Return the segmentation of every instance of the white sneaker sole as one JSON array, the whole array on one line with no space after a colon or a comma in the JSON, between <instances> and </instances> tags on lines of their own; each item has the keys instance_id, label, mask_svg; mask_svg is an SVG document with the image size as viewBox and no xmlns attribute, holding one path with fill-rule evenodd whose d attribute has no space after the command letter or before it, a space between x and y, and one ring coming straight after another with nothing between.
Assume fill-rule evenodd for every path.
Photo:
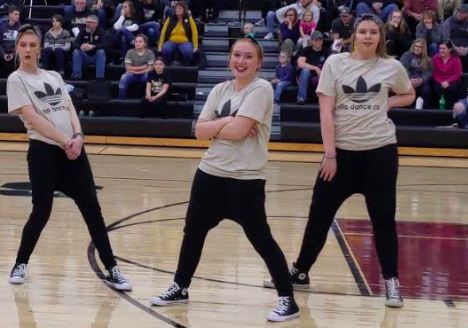
<instances>
[{"instance_id":1,"label":"white sneaker sole","mask_svg":"<svg viewBox=\"0 0 468 328\"><path fill-rule=\"evenodd\" d=\"M284 316L270 315L270 313L267 317L267 320L273 322L283 322L287 321L292 320L299 317L300 315L300 311L288 316Z\"/></svg>"},{"instance_id":2,"label":"white sneaker sole","mask_svg":"<svg viewBox=\"0 0 468 328\"><path fill-rule=\"evenodd\" d=\"M404 306L404 302L402 301L390 300L386 300L385 304L387 307L394 308L402 308Z\"/></svg>"},{"instance_id":3,"label":"white sneaker sole","mask_svg":"<svg viewBox=\"0 0 468 328\"><path fill-rule=\"evenodd\" d=\"M310 289L310 284L304 285L306 284L293 284L293 288L296 290L306 290ZM275 286L274 283L270 280L266 280L264 281L263 282L263 287L266 288L273 288L274 290Z\"/></svg>"},{"instance_id":4,"label":"white sneaker sole","mask_svg":"<svg viewBox=\"0 0 468 328\"><path fill-rule=\"evenodd\" d=\"M123 291L132 291L133 288L131 284L129 283L122 284L118 284L112 283L108 281L105 281L105 282L107 285L112 287L116 289L116 290Z\"/></svg>"},{"instance_id":5,"label":"white sneaker sole","mask_svg":"<svg viewBox=\"0 0 468 328\"><path fill-rule=\"evenodd\" d=\"M15 277L10 277L9 279L9 283L12 284L24 284L25 282L25 278Z\"/></svg>"},{"instance_id":6,"label":"white sneaker sole","mask_svg":"<svg viewBox=\"0 0 468 328\"><path fill-rule=\"evenodd\" d=\"M189 302L189 299L173 301L165 301L163 300L158 297L154 297L150 299L150 303L155 306L168 306L180 304L185 304Z\"/></svg>"}]
</instances>

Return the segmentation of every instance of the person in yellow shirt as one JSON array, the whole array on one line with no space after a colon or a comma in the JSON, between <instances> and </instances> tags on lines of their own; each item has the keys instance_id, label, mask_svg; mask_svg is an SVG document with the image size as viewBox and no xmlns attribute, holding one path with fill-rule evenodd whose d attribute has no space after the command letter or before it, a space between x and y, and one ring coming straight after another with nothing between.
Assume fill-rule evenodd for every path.
<instances>
[{"instance_id":1,"label":"person in yellow shirt","mask_svg":"<svg viewBox=\"0 0 468 328\"><path fill-rule=\"evenodd\" d=\"M175 51L179 51L182 55L183 63L186 65L190 65L193 55L198 49L198 32L195 22L191 16L185 3L178 2L175 6L173 15L166 20L161 33L158 50L162 55L167 65L171 64L173 60Z\"/></svg>"}]
</instances>

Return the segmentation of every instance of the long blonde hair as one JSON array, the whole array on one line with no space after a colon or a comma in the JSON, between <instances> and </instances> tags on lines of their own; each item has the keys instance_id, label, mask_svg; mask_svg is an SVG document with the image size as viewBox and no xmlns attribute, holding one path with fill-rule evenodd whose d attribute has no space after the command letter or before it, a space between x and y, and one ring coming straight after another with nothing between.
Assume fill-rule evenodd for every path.
<instances>
[{"instance_id":1,"label":"long blonde hair","mask_svg":"<svg viewBox=\"0 0 468 328\"><path fill-rule=\"evenodd\" d=\"M405 33L407 28L408 28L405 20L404 19L402 11L396 9L389 15L387 23L385 25L385 29L391 32L392 32L396 29L395 28L391 23L391 21L393 14L398 13L400 14L401 18L398 30L401 34L404 34Z\"/></svg>"},{"instance_id":2,"label":"long blonde hair","mask_svg":"<svg viewBox=\"0 0 468 328\"><path fill-rule=\"evenodd\" d=\"M422 62L422 66L424 70L426 70L430 67L429 66L431 60L428 55L427 50L427 43L425 39L423 38L417 38L412 44L410 48L410 50L414 55L414 48L415 44L420 43L422 48L421 58Z\"/></svg>"},{"instance_id":3,"label":"long blonde hair","mask_svg":"<svg viewBox=\"0 0 468 328\"><path fill-rule=\"evenodd\" d=\"M365 21L369 21L374 22L378 26L379 30L380 38L379 43L376 50L376 55L381 58L388 58L390 57L387 53L385 34L383 22L381 20L378 16L371 14L363 14L360 18L356 20L354 27L354 31L352 34L350 39L351 43L351 53L357 51L356 41L356 37L355 35L360 24Z\"/></svg>"}]
</instances>

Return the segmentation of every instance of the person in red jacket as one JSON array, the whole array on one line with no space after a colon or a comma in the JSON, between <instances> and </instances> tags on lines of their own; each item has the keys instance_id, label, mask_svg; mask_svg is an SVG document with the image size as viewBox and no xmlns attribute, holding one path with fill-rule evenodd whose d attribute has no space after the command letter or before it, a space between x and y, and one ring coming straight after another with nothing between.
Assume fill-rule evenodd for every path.
<instances>
[{"instance_id":1,"label":"person in red jacket","mask_svg":"<svg viewBox=\"0 0 468 328\"><path fill-rule=\"evenodd\" d=\"M434 92L438 100L443 95L446 102L446 108L451 108L456 101L460 98L462 67L461 61L457 54L451 41L447 40L439 45L439 53L433 57L433 61L434 71L433 75L434 83Z\"/></svg>"}]
</instances>

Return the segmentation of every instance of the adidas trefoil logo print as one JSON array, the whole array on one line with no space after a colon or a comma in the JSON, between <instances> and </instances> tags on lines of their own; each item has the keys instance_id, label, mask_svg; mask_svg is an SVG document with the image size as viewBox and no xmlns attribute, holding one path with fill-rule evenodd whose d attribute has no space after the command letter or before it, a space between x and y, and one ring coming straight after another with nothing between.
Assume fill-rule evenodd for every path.
<instances>
[{"instance_id":1,"label":"adidas trefoil logo print","mask_svg":"<svg viewBox=\"0 0 468 328\"><path fill-rule=\"evenodd\" d=\"M356 86L356 89L354 89L350 86L342 85L343 90L353 102L358 103L362 103L366 102L375 97L377 93L381 91L381 83L377 83L369 88L368 87L366 82L361 75L358 79Z\"/></svg>"},{"instance_id":2,"label":"adidas trefoil logo print","mask_svg":"<svg viewBox=\"0 0 468 328\"><path fill-rule=\"evenodd\" d=\"M44 83L45 91L45 92L40 91L36 91L34 92L37 97L43 102L52 106L59 104L62 99L62 92L59 86L55 92L52 87L52 86L47 83Z\"/></svg>"},{"instance_id":3,"label":"adidas trefoil logo print","mask_svg":"<svg viewBox=\"0 0 468 328\"><path fill-rule=\"evenodd\" d=\"M216 109L215 114L216 118L221 118L229 116L229 115L235 117L237 114L238 110L234 111L231 115L231 100L228 100L223 106L221 113L219 113Z\"/></svg>"}]
</instances>

